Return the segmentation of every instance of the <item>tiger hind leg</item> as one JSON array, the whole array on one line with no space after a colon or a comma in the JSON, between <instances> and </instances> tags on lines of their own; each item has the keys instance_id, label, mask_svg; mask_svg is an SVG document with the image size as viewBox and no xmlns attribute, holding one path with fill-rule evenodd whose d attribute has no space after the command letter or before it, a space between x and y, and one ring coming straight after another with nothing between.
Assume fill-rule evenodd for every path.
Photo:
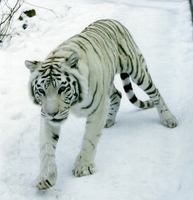
<instances>
[{"instance_id":1,"label":"tiger hind leg","mask_svg":"<svg viewBox=\"0 0 193 200\"><path fill-rule=\"evenodd\" d=\"M140 67L138 68L139 72L137 73L141 75L137 79L135 73L131 74L132 81L136 84L148 95L155 106L158 112L160 120L161 120L162 124L170 128L172 128L176 127L178 123L176 118L175 117L170 111L163 99L159 91L154 84L148 72L145 62L143 63L141 63Z\"/></svg>"},{"instance_id":2,"label":"tiger hind leg","mask_svg":"<svg viewBox=\"0 0 193 200\"><path fill-rule=\"evenodd\" d=\"M115 88L114 83L111 90L110 100L110 104L109 109L107 116L105 127L106 128L108 128L114 125L116 116L120 106L120 103L122 96L121 92L120 92Z\"/></svg>"}]
</instances>

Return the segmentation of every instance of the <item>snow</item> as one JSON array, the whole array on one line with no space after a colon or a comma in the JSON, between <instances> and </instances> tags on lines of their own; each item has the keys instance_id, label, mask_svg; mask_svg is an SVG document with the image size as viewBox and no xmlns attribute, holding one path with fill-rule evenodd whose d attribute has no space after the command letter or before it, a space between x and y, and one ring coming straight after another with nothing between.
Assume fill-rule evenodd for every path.
<instances>
[{"instance_id":1,"label":"snow","mask_svg":"<svg viewBox=\"0 0 193 200\"><path fill-rule=\"evenodd\" d=\"M0 145L0 200L7 200L61 199L76 200L96 200L100 199L111 200L174 200L191 200L193 196L193 130L192 116L193 112L191 104L193 99L192 88L193 39L191 17L188 0L122 0L118 1L112 0L73 0L69 2L58 0L47 0L46 4L42 1L34 0L33 4L40 7L35 7L25 3L19 11L13 22L16 31L21 34L14 37L0 49L0 103L1 115L0 132L1 136ZM80 31L92 22L104 18L112 18L121 22L129 29L147 61L149 70L153 79L171 110L179 120L179 126L174 129L168 129L160 124L156 109L152 109L143 111L136 108L128 102L124 94L120 80L116 76L116 85L123 94L121 106L116 123L112 128L104 130L98 149L96 157L96 170L95 175L77 178L72 175L72 171L75 158L79 151L84 129L85 119L71 116L63 126L61 135L56 154L58 169L58 180L54 187L45 191L37 191L34 186L33 181L38 174L39 160L38 155L40 112L40 108L32 103L29 97L27 89L29 71L24 65L24 60L42 60L54 48L62 42ZM30 8L35 8L38 16L28 19L26 18L28 26L27 30L22 30L22 22L17 20L21 11ZM148 98L135 86L136 94L142 99ZM41 6L54 10L52 11L40 8Z\"/></svg>"}]
</instances>

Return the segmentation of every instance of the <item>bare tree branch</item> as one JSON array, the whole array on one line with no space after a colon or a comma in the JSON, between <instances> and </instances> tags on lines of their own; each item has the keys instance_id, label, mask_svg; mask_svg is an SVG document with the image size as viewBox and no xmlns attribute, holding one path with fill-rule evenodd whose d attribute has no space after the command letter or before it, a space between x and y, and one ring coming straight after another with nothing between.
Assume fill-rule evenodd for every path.
<instances>
[{"instance_id":1,"label":"bare tree branch","mask_svg":"<svg viewBox=\"0 0 193 200\"><path fill-rule=\"evenodd\" d=\"M18 10L21 6L23 4L24 0L16 0L15 4L12 7L9 3L8 0L0 0L0 43L2 43L6 37L11 38L12 34L8 31L10 31L11 20L12 21L14 15Z\"/></svg>"}]
</instances>

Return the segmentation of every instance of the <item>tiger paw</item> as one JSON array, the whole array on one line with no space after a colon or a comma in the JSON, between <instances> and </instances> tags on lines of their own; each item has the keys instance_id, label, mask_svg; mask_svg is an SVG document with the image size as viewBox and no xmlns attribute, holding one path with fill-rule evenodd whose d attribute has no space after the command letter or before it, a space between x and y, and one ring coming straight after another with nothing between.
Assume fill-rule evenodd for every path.
<instances>
[{"instance_id":1,"label":"tiger paw","mask_svg":"<svg viewBox=\"0 0 193 200\"><path fill-rule=\"evenodd\" d=\"M178 124L178 122L174 115L172 115L169 111L165 111L160 117L161 120L163 125L164 125L170 128L175 128Z\"/></svg>"},{"instance_id":2,"label":"tiger paw","mask_svg":"<svg viewBox=\"0 0 193 200\"><path fill-rule=\"evenodd\" d=\"M115 124L115 121L110 119L107 119L106 121L105 128L109 128Z\"/></svg>"},{"instance_id":3,"label":"tiger paw","mask_svg":"<svg viewBox=\"0 0 193 200\"><path fill-rule=\"evenodd\" d=\"M84 164L84 163L82 164L77 162L76 164L75 162L75 166L73 170L73 172L72 170L74 176L79 177L90 175L94 173L94 164Z\"/></svg>"},{"instance_id":4,"label":"tiger paw","mask_svg":"<svg viewBox=\"0 0 193 200\"><path fill-rule=\"evenodd\" d=\"M52 164L48 166L47 169L42 170L42 171L38 177L36 181L36 188L39 190L43 190L53 187L55 185L57 177L57 172L56 165L54 164Z\"/></svg>"}]
</instances>

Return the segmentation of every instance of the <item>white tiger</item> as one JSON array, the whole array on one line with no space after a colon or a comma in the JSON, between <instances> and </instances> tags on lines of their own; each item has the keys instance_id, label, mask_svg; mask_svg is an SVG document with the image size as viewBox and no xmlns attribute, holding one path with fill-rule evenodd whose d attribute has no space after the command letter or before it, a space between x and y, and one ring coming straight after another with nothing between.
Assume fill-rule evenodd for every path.
<instances>
[{"instance_id":1,"label":"white tiger","mask_svg":"<svg viewBox=\"0 0 193 200\"><path fill-rule=\"evenodd\" d=\"M113 20L100 20L90 25L79 34L67 40L50 53L43 62L32 61L25 61L26 67L30 69L31 75L29 83L31 94L35 102L41 105L40 152L41 167L36 186L40 190L49 188L55 185L57 177L57 169L55 159L55 151L59 136L61 124L67 119L70 110L75 113L87 117L86 128L81 149L74 166L73 174L78 177L93 174L94 170L94 159L98 142L102 133L103 126L110 127L115 123L115 118L120 104L121 94L115 87L113 83L115 74L119 73L123 82L124 89L130 101L135 105L141 108L145 108L156 107L161 121L164 125L171 128L177 126L177 120L169 110L159 92L152 81L147 69L145 61L143 57L130 34L125 27L118 22ZM130 79L146 92L149 96L150 100L143 102L137 99L133 91Z\"/></svg>"}]
</instances>

